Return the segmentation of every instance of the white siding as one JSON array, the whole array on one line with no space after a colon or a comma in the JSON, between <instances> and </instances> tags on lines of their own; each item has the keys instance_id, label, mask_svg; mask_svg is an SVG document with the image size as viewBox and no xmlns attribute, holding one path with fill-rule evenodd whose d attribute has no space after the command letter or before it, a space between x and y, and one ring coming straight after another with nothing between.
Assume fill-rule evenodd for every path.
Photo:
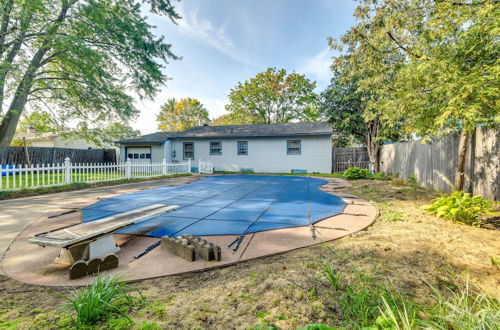
<instances>
[{"instance_id":1,"label":"white siding","mask_svg":"<svg viewBox=\"0 0 500 330\"><path fill-rule=\"evenodd\" d=\"M244 168L250 168L257 172L290 173L292 169L301 169L306 170L310 173L314 172L325 173L331 173L332 161L332 153L331 140L329 136L321 137L301 137L279 138L227 139L209 139L177 140L171 145L175 151L176 156L173 160L183 161L183 142L194 142L194 158L193 166L197 166L198 159L212 162L216 170L223 171L239 171ZM301 155L287 155L287 140L301 140ZM210 155L210 141L222 141L222 155ZM237 155L237 141L248 141L248 155Z\"/></svg>"}]
</instances>

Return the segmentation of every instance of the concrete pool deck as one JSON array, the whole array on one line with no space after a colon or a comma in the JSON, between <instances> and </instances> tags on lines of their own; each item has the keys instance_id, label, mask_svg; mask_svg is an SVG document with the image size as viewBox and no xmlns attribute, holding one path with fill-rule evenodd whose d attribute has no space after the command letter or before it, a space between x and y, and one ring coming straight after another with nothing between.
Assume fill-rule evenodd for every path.
<instances>
[{"instance_id":1,"label":"concrete pool deck","mask_svg":"<svg viewBox=\"0 0 500 330\"><path fill-rule=\"evenodd\" d=\"M372 224L377 215L377 209L368 202L334 190L349 183L342 180L328 178L328 183L320 188L341 198L347 203L343 213L317 222L316 240L312 236L309 226L303 227L287 228L255 233L247 235L236 253L225 247L237 237L233 235L219 236L207 236L203 238L222 246L222 258L220 262L198 260L194 262L189 262L160 248L154 250L136 261L133 256L159 239L149 237L117 235L118 241L124 245L118 253L120 263L118 268L105 272L106 275L123 275L125 280L137 280L196 271L233 264L241 261L284 252L340 238L363 229ZM0 219L1 223L10 222L11 226L0 227L1 242L8 248L3 257L0 264L5 274L20 281L39 285L54 286L75 286L87 284L93 280L92 276L75 280L69 280L67 274L67 266L55 264L54 259L60 253L57 248L44 248L26 243L28 238L38 233L81 222L81 214L73 213L49 219L49 215L58 213L72 207L82 207L95 203L98 197L104 198L128 192L166 185L181 184L194 181L193 177L181 177L158 181L146 182L50 195L0 202Z\"/></svg>"}]
</instances>

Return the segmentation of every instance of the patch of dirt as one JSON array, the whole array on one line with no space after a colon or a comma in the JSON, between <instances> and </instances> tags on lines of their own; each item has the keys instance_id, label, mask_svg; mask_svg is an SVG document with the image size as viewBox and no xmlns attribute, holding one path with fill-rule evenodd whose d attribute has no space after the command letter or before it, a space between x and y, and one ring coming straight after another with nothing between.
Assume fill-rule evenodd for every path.
<instances>
[{"instance_id":1,"label":"patch of dirt","mask_svg":"<svg viewBox=\"0 0 500 330\"><path fill-rule=\"evenodd\" d=\"M492 258L499 258L500 248L499 231L472 227L436 218L425 213L420 207L438 194L426 189L401 185L394 185L387 181L358 180L352 182L354 186L338 189L374 202L382 210L379 219L368 229L338 240L294 251L280 255L267 257L219 269L198 273L154 279L131 284L132 288L137 289L147 298L148 306L133 310L129 315L137 322L153 321L165 329L192 328L239 329L262 323L262 317L282 329L294 329L308 323L333 323L338 313L321 300L331 290L322 276L324 261L331 262L336 272L344 277L354 276L354 269L373 274L380 283L391 283L396 289L407 293L416 301L424 304L429 303L430 291L424 280L439 288L449 280L450 272L468 273L469 278L488 294L500 298L500 269L492 264ZM22 284L0 276L0 320L9 320L32 315L29 311L39 307L45 311L56 308L64 302L45 288Z\"/></svg>"}]
</instances>

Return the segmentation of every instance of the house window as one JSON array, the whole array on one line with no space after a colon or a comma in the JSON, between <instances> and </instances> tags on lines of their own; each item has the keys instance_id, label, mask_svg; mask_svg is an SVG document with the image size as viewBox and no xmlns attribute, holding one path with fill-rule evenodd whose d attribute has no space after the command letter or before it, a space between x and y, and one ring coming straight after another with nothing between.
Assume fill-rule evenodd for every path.
<instances>
[{"instance_id":1,"label":"house window","mask_svg":"<svg viewBox=\"0 0 500 330\"><path fill-rule=\"evenodd\" d=\"M238 141L237 144L237 155L248 155L248 141Z\"/></svg>"},{"instance_id":2,"label":"house window","mask_svg":"<svg viewBox=\"0 0 500 330\"><path fill-rule=\"evenodd\" d=\"M301 153L301 140L288 140L287 143L287 154L290 155L300 155Z\"/></svg>"},{"instance_id":3,"label":"house window","mask_svg":"<svg viewBox=\"0 0 500 330\"><path fill-rule=\"evenodd\" d=\"M222 155L222 142L220 141L216 141L218 142L210 142L210 155Z\"/></svg>"},{"instance_id":4,"label":"house window","mask_svg":"<svg viewBox=\"0 0 500 330\"><path fill-rule=\"evenodd\" d=\"M190 159L194 160L194 143L192 142L185 142L183 145L183 150L184 158L185 160Z\"/></svg>"}]
</instances>

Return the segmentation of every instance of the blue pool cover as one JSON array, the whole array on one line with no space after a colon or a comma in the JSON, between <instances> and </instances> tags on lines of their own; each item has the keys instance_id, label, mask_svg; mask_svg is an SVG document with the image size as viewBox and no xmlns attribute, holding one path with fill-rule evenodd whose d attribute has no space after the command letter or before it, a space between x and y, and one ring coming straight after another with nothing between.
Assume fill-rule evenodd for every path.
<instances>
[{"instance_id":1,"label":"blue pool cover","mask_svg":"<svg viewBox=\"0 0 500 330\"><path fill-rule=\"evenodd\" d=\"M282 228L304 226L341 213L346 205L339 197L321 191L319 187L328 182L320 179L304 177L261 175L215 175L192 183L179 186L168 186L125 194L103 200L83 209L83 222L88 222L153 204L180 205L175 211L152 217L122 230L117 233L161 237L167 235L176 237L185 234L190 234L202 236L213 235L241 235Z\"/></svg>"}]
</instances>

